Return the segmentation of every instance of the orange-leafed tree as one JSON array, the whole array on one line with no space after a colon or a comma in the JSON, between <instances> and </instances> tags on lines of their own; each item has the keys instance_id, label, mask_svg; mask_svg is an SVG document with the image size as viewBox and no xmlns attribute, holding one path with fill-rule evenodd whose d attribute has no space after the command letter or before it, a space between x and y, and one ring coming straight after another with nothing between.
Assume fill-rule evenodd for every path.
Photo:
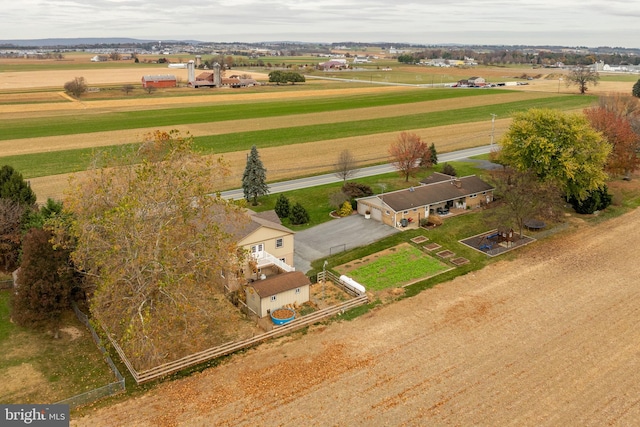
<instances>
[{"instance_id":1,"label":"orange-leafed tree","mask_svg":"<svg viewBox=\"0 0 640 427\"><path fill-rule=\"evenodd\" d=\"M234 226L242 227L248 218L240 207L225 200L216 192L227 172L226 163L197 154L193 148L193 138L174 132L156 132L149 135L138 150L105 163L72 181L64 207L74 218L70 225L70 235L76 242L71 258L84 277L92 315L115 338L137 369L146 369L228 341L230 326L218 315L229 311L224 296L222 273L233 274L242 267L244 254L238 251Z\"/></svg>"},{"instance_id":2,"label":"orange-leafed tree","mask_svg":"<svg viewBox=\"0 0 640 427\"><path fill-rule=\"evenodd\" d=\"M417 171L421 168L431 166L431 152L428 146L417 134L413 133L402 132L394 143L391 144L388 151L395 169L405 178L405 182L408 182L410 176L414 176Z\"/></svg>"},{"instance_id":3,"label":"orange-leafed tree","mask_svg":"<svg viewBox=\"0 0 640 427\"><path fill-rule=\"evenodd\" d=\"M605 168L607 172L613 175L622 175L627 177L638 168L640 161L637 153L640 148L640 135L633 131L630 119L602 106L597 106L585 110L585 114L591 125L595 129L601 132L605 138L612 146L612 150L607 160Z\"/></svg>"}]
</instances>

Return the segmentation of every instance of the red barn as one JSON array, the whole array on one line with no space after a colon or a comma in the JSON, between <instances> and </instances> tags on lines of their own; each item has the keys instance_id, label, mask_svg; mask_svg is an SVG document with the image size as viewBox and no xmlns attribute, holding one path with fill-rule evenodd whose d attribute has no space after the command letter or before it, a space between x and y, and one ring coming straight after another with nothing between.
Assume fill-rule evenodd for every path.
<instances>
[{"instance_id":1,"label":"red barn","mask_svg":"<svg viewBox=\"0 0 640 427\"><path fill-rule=\"evenodd\" d=\"M175 75L146 75L142 77L142 88L154 87L156 88L177 87L177 79Z\"/></svg>"}]
</instances>

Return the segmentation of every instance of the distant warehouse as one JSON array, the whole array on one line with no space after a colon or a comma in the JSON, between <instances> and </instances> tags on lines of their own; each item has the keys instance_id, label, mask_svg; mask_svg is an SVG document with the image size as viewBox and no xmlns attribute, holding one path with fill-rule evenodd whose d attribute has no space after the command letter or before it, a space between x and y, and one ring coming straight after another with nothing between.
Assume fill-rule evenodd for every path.
<instances>
[{"instance_id":1,"label":"distant warehouse","mask_svg":"<svg viewBox=\"0 0 640 427\"><path fill-rule=\"evenodd\" d=\"M147 88L152 87L156 88L177 87L177 79L175 75L146 75L142 77L142 87Z\"/></svg>"}]
</instances>

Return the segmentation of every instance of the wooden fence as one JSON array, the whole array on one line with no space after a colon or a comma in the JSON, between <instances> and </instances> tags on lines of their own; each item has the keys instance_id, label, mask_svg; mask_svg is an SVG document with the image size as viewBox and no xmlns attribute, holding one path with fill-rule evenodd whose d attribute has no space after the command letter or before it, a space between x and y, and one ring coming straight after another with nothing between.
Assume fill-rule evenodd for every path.
<instances>
[{"instance_id":1,"label":"wooden fence","mask_svg":"<svg viewBox=\"0 0 640 427\"><path fill-rule=\"evenodd\" d=\"M273 330L242 341L227 343L217 347L211 348L153 368L139 372L135 369L115 340L109 337L112 344L138 384L144 383L170 375L180 371L258 344L269 339L284 335L320 321L358 306L366 304L368 300L367 295L363 294L343 303L324 309L296 319L282 326L275 326Z\"/></svg>"}]
</instances>

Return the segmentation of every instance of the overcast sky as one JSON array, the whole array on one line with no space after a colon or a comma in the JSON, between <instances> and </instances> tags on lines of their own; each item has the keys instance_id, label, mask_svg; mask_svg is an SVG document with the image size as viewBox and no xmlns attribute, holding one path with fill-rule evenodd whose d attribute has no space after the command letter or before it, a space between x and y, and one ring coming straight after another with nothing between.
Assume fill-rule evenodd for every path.
<instances>
[{"instance_id":1,"label":"overcast sky","mask_svg":"<svg viewBox=\"0 0 640 427\"><path fill-rule=\"evenodd\" d=\"M344 41L375 42L381 41L426 44L444 43L526 45L604 46L640 48L640 0L535 0L524 2L515 0L228 0L4 0L0 17L0 40L91 37L127 37L145 39L193 39L203 41L285 41L335 42Z\"/></svg>"}]
</instances>

